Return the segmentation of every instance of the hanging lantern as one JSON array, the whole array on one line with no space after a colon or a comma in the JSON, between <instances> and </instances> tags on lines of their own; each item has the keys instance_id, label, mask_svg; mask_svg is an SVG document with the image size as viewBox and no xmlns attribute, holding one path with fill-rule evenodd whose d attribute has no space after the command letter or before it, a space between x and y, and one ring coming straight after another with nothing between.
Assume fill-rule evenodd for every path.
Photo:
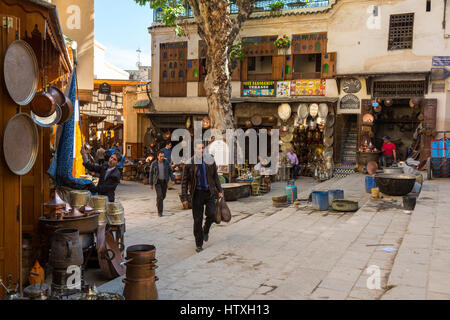
<instances>
[{"instance_id":1,"label":"hanging lantern","mask_svg":"<svg viewBox=\"0 0 450 320\"><path fill-rule=\"evenodd\" d=\"M393 105L393 100L391 99L387 99L384 101L384 105L388 107L389 107Z\"/></svg>"}]
</instances>

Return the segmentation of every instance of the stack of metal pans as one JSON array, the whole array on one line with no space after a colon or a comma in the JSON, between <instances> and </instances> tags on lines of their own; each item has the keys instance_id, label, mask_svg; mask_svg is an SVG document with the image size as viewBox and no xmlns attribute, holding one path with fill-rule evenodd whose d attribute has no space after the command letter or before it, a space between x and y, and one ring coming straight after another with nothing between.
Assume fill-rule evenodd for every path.
<instances>
[{"instance_id":1,"label":"stack of metal pans","mask_svg":"<svg viewBox=\"0 0 450 320\"><path fill-rule=\"evenodd\" d=\"M108 197L104 196L96 195L98 196L93 196L90 200L90 205L94 208L95 212L99 214L99 225L106 225L108 221L107 218L106 214L107 208Z\"/></svg>"},{"instance_id":2,"label":"stack of metal pans","mask_svg":"<svg viewBox=\"0 0 450 320\"><path fill-rule=\"evenodd\" d=\"M108 202L107 207L107 217L110 225L121 225L125 224L124 208L120 202Z\"/></svg>"}]
</instances>

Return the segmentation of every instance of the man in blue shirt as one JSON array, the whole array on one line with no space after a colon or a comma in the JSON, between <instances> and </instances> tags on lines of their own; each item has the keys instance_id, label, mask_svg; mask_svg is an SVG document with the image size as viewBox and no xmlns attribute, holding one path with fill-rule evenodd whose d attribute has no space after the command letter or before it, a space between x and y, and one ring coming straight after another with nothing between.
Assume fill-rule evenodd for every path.
<instances>
[{"instance_id":1,"label":"man in blue shirt","mask_svg":"<svg viewBox=\"0 0 450 320\"><path fill-rule=\"evenodd\" d=\"M171 164L172 145L172 143L171 142L167 142L164 148L163 148L159 151L163 152L165 157L167 161Z\"/></svg>"}]
</instances>

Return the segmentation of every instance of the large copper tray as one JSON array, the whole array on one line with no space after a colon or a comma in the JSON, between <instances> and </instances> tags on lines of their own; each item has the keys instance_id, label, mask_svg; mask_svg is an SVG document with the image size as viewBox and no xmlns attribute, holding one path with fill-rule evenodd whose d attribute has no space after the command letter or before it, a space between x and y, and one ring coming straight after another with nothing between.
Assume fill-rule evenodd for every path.
<instances>
[{"instance_id":1,"label":"large copper tray","mask_svg":"<svg viewBox=\"0 0 450 320\"><path fill-rule=\"evenodd\" d=\"M38 131L32 119L28 114L20 113L11 118L5 127L3 141L3 148L5 160L10 170L17 175L26 175L33 167L37 157L39 146L39 142Z\"/></svg>"},{"instance_id":2,"label":"large copper tray","mask_svg":"<svg viewBox=\"0 0 450 320\"><path fill-rule=\"evenodd\" d=\"M16 103L23 106L28 105L34 98L38 86L39 78L39 72L37 60L33 50L29 44L21 40L16 40L8 48L5 55L4 66L4 71L5 83L9 94Z\"/></svg>"}]
</instances>

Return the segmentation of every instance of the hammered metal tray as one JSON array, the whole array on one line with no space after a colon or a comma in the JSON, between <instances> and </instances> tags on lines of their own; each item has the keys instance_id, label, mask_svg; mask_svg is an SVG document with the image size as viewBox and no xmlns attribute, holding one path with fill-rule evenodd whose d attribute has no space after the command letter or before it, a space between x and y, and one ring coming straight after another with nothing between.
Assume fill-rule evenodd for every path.
<instances>
[{"instance_id":1,"label":"hammered metal tray","mask_svg":"<svg viewBox=\"0 0 450 320\"><path fill-rule=\"evenodd\" d=\"M8 48L5 55L4 64L4 75L6 87L9 94L16 104L23 106L28 105L33 99L36 93L39 81L39 72L37 60L34 51L28 43L22 40L15 40Z\"/></svg>"},{"instance_id":2,"label":"hammered metal tray","mask_svg":"<svg viewBox=\"0 0 450 320\"><path fill-rule=\"evenodd\" d=\"M19 113L11 118L5 127L3 139L3 148L5 160L10 170L17 175L25 175L31 170L35 163L39 148L39 139L38 130L31 117L27 114L23 113Z\"/></svg>"}]
</instances>

